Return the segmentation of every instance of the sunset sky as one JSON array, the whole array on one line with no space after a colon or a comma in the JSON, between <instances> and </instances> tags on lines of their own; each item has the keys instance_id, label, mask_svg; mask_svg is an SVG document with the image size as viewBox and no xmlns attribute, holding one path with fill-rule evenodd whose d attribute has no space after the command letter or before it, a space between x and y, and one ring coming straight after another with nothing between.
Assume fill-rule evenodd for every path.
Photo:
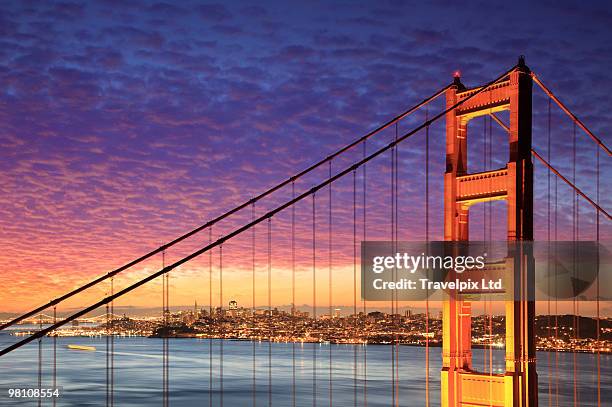
<instances>
[{"instance_id":1,"label":"sunset sky","mask_svg":"<svg viewBox=\"0 0 612 407\"><path fill-rule=\"evenodd\" d=\"M485 83L515 64L519 54L526 55L528 66L610 147L612 75L612 13L607 2L546 2L542 4L484 1L465 7L453 1L413 2L395 1L291 2L225 3L134 1L127 3L111 0L79 4L70 2L3 1L0 20L0 312L23 312L153 249L298 172L448 84L457 69L468 87ZM424 133L404 142L399 152L400 167L398 236L402 239L424 239ZM342 307L353 302L353 180L350 176L333 187L333 303ZM251 305L251 232L223 246L224 303L235 297L241 305ZM368 166L368 238L390 238L389 154ZM291 304L290 210L272 219L273 278L272 303L278 305ZM312 200L297 205L297 305L312 302ZM208 254L172 273L172 304L209 303ZM432 239L441 238L444 122L431 128L430 203ZM320 305L328 302L328 190L317 193L317 274ZM554 105L552 113L553 162L568 178L572 176L572 124ZM577 184L595 199L595 145L578 129ZM256 228L256 304L267 305L267 227ZM547 171L536 164L536 238L547 237ZM534 147L546 157L547 105L540 91L534 89ZM571 239L571 189L558 183L558 239ZM161 306L160 283L142 289L119 301L120 305ZM159 269L163 259L159 255L115 280L116 289ZM610 159L601 154L601 206L612 210ZM204 245L210 237L206 231L167 253L166 264ZM580 201L580 238L595 239L594 210ZM493 122L493 167L504 165L506 147L503 132ZM250 209L212 229L214 239L251 219ZM89 304L107 291L108 286L90 291L59 308ZM257 215L291 197L290 187L255 207ZM219 303L219 250L213 251L213 303ZM327 166L296 185L296 191L304 191L327 176ZM495 203L493 235L503 238L503 206ZM362 155L361 147L331 165L334 172L343 169ZM423 111L399 125L400 134L407 131L426 118ZM394 136L392 128L367 145L370 152ZM482 236L482 209L474 209L474 237ZM477 121L470 130L481 142L485 126ZM611 238L610 222L602 219L601 238ZM430 116L444 108L442 97L427 111ZM358 242L362 240L362 206L358 207ZM362 172L357 172L358 198L361 203ZM473 171L482 170L481 160L474 159ZM483 157L476 146L471 157Z\"/></svg>"}]
</instances>

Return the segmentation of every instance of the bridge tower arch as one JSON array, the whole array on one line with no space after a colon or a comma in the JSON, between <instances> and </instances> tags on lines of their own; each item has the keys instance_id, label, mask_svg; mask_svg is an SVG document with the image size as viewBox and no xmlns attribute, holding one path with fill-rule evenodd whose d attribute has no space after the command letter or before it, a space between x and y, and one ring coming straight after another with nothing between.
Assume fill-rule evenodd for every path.
<instances>
[{"instance_id":1,"label":"bridge tower arch","mask_svg":"<svg viewBox=\"0 0 612 407\"><path fill-rule=\"evenodd\" d=\"M481 92L446 114L446 169L444 179L444 238L448 241L469 241L469 210L473 204L494 200L505 200L507 204L507 239L508 243L533 240L533 165L531 160L532 126L532 76L522 56L516 69L505 78ZM441 373L441 403L443 407L474 406L513 407L537 407L537 378L535 360L534 325L535 305L531 297L518 301L513 295L507 296L505 302L506 321L505 374L478 373L472 366L471 335L471 302L463 297L448 295L443 302L443 365ZM509 110L509 158L505 168L477 173L468 173L467 153L468 123L471 119L505 110ZM518 257L509 255L506 259L506 269L514 274L507 292L522 287L533 287L533 259L527 255L520 257L526 261L512 261ZM448 109L481 88L466 89L457 76L453 85L446 92L446 104Z\"/></svg>"}]
</instances>

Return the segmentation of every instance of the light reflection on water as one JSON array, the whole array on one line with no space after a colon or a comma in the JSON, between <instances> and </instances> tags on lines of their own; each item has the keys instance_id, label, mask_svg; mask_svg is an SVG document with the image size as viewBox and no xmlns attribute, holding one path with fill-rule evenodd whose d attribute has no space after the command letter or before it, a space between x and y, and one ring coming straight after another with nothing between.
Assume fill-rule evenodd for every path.
<instances>
[{"instance_id":1,"label":"light reflection on water","mask_svg":"<svg viewBox=\"0 0 612 407\"><path fill-rule=\"evenodd\" d=\"M392 397L391 364L392 347L383 345L364 346L273 343L271 347L272 373L272 401L275 406L292 406L292 391L293 353L295 349L296 406L313 406L313 360L316 353L316 389L317 405L329 405L330 373L330 349L332 358L332 393L334 405L343 406L353 405L355 394L354 358L357 357L357 405L363 405L365 389L369 406L388 406ZM63 387L63 394L57 406L105 406L106 338L81 338L59 337L57 341L57 384ZM115 339L115 401L117 406L132 406L161 404L162 371L162 339L132 337ZM177 406L209 405L209 389L212 389L213 405L220 405L220 340L213 340L212 388L210 386L209 339L171 339L170 344L170 403ZM253 405L253 346L255 350L256 403L261 406L268 403L268 342L223 341L223 401L226 406ZM35 405L33 401L8 400L6 393L8 387L37 387L38 367L38 344L33 343L0 358L0 387L5 394L0 395L0 405ZM399 388L400 406L424 406L425 372L425 348L401 346L399 352ZM573 404L574 354L539 352L538 369L541 405L548 405L549 362L559 365L552 382L553 391L558 381L560 406ZM580 406L596 405L596 355L576 354ZM430 348L430 400L432 406L439 405L439 373L441 366L440 348ZM43 387L52 384L52 339L46 338L43 342ZM602 396L609 395L612 376L610 355L601 355ZM503 350L494 350L494 371L503 369ZM483 369L483 350L474 349L474 367ZM67 344L95 346L97 350L93 352L69 350ZM18 339L0 331L0 347ZM367 382L364 376L363 363L367 351Z\"/></svg>"}]
</instances>

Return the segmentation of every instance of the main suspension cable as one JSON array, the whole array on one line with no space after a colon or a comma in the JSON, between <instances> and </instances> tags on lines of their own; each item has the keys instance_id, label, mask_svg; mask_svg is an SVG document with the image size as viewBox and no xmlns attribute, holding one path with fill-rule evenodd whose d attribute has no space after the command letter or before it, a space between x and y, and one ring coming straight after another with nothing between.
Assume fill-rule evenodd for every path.
<instances>
[{"instance_id":1,"label":"main suspension cable","mask_svg":"<svg viewBox=\"0 0 612 407\"><path fill-rule=\"evenodd\" d=\"M604 209L590 198L581 190L573 183L565 177L549 163L538 153L533 149L531 151L533 156L535 157L547 166L549 170L553 172L557 177L561 179L567 184L574 189L577 194L581 196L589 203L598 211L604 214L608 219L612 219L612 216Z\"/></svg>"},{"instance_id":2,"label":"main suspension cable","mask_svg":"<svg viewBox=\"0 0 612 407\"><path fill-rule=\"evenodd\" d=\"M181 265L188 262L215 247L229 240L268 218L309 196L313 195L319 190L329 184L341 178L368 162L379 156L404 140L408 138L463 104L509 75L517 67L516 65L490 82L436 115L431 119L398 138L359 161L337 173L332 177L321 182L309 190L269 211L252 222L246 224L219 238L214 242L184 257L172 264L138 281L109 297L105 298L86 308L45 329L43 329L20 341L15 343L4 349L0 350L0 356L5 354L45 335L57 328L66 324L90 311L99 307L118 297L122 296Z\"/></svg>"},{"instance_id":3,"label":"main suspension cable","mask_svg":"<svg viewBox=\"0 0 612 407\"><path fill-rule=\"evenodd\" d=\"M45 304L0 325L0 331L36 314L104 281L113 276L132 267L157 254L206 229L236 213L254 203L268 196L316 169L327 162L349 150L392 125L397 121L408 116L418 109L434 100L445 92L452 85L449 84L432 95L385 123L356 140L348 144L321 160L276 185L253 198L237 206L226 212L167 243L134 260L87 283L63 295L52 300Z\"/></svg>"},{"instance_id":4,"label":"main suspension cable","mask_svg":"<svg viewBox=\"0 0 612 407\"><path fill-rule=\"evenodd\" d=\"M573 114L552 92L549 88L545 86L536 74L532 72L531 75L533 80L551 99L555 101L560 108L573 120L574 124L579 126L584 132L592 138L595 143L605 151L608 155L612 155L612 153L608 147L586 127L587 126Z\"/></svg>"}]
</instances>

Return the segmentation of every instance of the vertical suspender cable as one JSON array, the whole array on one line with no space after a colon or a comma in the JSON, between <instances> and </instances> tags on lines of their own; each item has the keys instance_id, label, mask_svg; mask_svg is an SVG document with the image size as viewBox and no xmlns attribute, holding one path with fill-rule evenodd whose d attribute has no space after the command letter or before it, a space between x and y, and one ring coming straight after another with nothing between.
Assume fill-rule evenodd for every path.
<instances>
[{"instance_id":1,"label":"vertical suspender cable","mask_svg":"<svg viewBox=\"0 0 612 407\"><path fill-rule=\"evenodd\" d=\"M487 116L483 116L483 154L482 159L483 171L487 171L487 142L488 138L487 131ZM486 293L483 297L483 316L481 320L483 327L483 332L487 332L487 324L489 317L490 310L488 305ZM489 337L487 342L484 343L483 350L483 372L486 372L489 365L489 353L487 352L490 347L491 338ZM490 209L487 202L483 202L483 237L482 239L485 245L487 241L487 210ZM491 397L489 397L489 403L491 403ZM491 385L491 381L489 379L489 386ZM490 390L489 388L489 394L492 394Z\"/></svg>"},{"instance_id":2,"label":"vertical suspender cable","mask_svg":"<svg viewBox=\"0 0 612 407\"><path fill-rule=\"evenodd\" d=\"M399 196L399 145L397 145L394 151L395 155L395 160L394 158L395 166L394 170L395 178L395 190L394 205L395 211L394 215L395 223L395 234L394 238L395 244L394 254L397 250L399 231L399 208L398 210ZM394 330L396 335L395 364L396 391L395 389L396 397L396 406L399 405L399 352L400 349L399 344L399 320L394 317ZM399 310L398 293L394 290L395 300L395 306L396 314L400 314ZM396 124L396 130L395 141L397 141L398 133L399 120ZM397 278L397 270L396 272L396 280Z\"/></svg>"},{"instance_id":3,"label":"vertical suspender cable","mask_svg":"<svg viewBox=\"0 0 612 407\"><path fill-rule=\"evenodd\" d=\"M579 321L577 319L577 298L574 292L573 298L573 323L574 343L572 347L573 355L573 388L574 406L578 406L577 367L577 357L576 352L578 325ZM577 233L577 193L573 191L574 197L572 200L572 215L573 257L573 275L575 279L577 277L576 272L577 263L576 242L578 240ZM572 143L573 147L572 152L573 153L572 168L573 175L572 180L573 184L576 185L576 126L574 121L573 130L573 139Z\"/></svg>"},{"instance_id":4,"label":"vertical suspender cable","mask_svg":"<svg viewBox=\"0 0 612 407\"><path fill-rule=\"evenodd\" d=\"M170 331L169 324L168 284L169 282L167 274L162 276L163 286L163 290L162 294L163 298L163 321L164 327L162 341L163 356L162 361L163 378L162 391L162 398L163 406L167 407L169 399L168 394L168 379L169 381L168 372L169 340ZM165 268L165 258L166 252L162 250L162 268Z\"/></svg>"},{"instance_id":5,"label":"vertical suspender cable","mask_svg":"<svg viewBox=\"0 0 612 407\"><path fill-rule=\"evenodd\" d=\"M487 171L487 116L484 116L483 119L483 171ZM483 206L483 241L487 241L487 207L486 202Z\"/></svg>"},{"instance_id":6,"label":"vertical suspender cable","mask_svg":"<svg viewBox=\"0 0 612 407\"><path fill-rule=\"evenodd\" d=\"M574 190L576 209L576 240L579 241L581 240L580 235L580 202L578 193ZM580 338L580 300L578 296L576 301L577 311L577 327L576 334L579 340ZM576 181L576 158L575 156L574 171L574 186L577 186ZM575 121L573 126L574 130L574 137L575 143L577 142L576 129L576 125ZM577 254L578 256L576 260L577 264L580 264L580 252L581 251L577 250ZM576 151L574 154L576 155Z\"/></svg>"},{"instance_id":7,"label":"vertical suspender cable","mask_svg":"<svg viewBox=\"0 0 612 407\"><path fill-rule=\"evenodd\" d=\"M489 316L488 320L489 324L489 372L490 376L489 381L489 394L493 394L493 382L492 378L493 372L493 314L494 310L491 295L488 295L489 311ZM489 126L487 148L487 156L488 164L486 168L488 170L493 168L492 158L493 136L492 117L489 115ZM493 205L492 201L489 201L485 204L488 209L488 238L487 242L493 241L492 230L492 221ZM492 103L492 94L490 94L490 103ZM492 400L490 400L491 406L492 404ZM491 182L490 178L488 182Z\"/></svg>"},{"instance_id":8,"label":"vertical suspender cable","mask_svg":"<svg viewBox=\"0 0 612 407\"><path fill-rule=\"evenodd\" d=\"M166 336L166 367L165 365L166 373L166 405L169 406L169 385L170 375L169 371L170 367L170 340L169 336ZM170 273L166 273L166 306L167 324L170 325L170 315L169 296L169 292L170 288L169 281ZM112 378L113 374L113 364L112 353L111 356L111 385L113 382ZM111 402L111 406L114 405L113 396L113 387L111 386ZM111 347L113 350L113 339L111 336ZM112 303L111 304L111 310L114 310ZM111 313L111 325L113 317Z\"/></svg>"},{"instance_id":9,"label":"vertical suspender cable","mask_svg":"<svg viewBox=\"0 0 612 407\"><path fill-rule=\"evenodd\" d=\"M328 211L328 267L328 292L329 312L330 322L333 318L332 295L332 263L333 259L332 254L332 201L332 183L330 183L328 189L329 194L328 201L329 206ZM329 397L329 406L332 407L333 395L333 371L332 367L333 359L332 350L333 346L330 340L328 344L329 362L329 387L328 391ZM332 159L329 162L329 178L332 178Z\"/></svg>"},{"instance_id":10,"label":"vertical suspender cable","mask_svg":"<svg viewBox=\"0 0 612 407\"><path fill-rule=\"evenodd\" d=\"M213 407L213 391L212 387L213 379L213 326L215 323L213 314L212 291L212 271L213 259L212 261L213 251L210 249L208 258L209 274L209 325L208 330L209 336L208 340L209 366L209 407ZM212 226L209 229L209 245L212 241Z\"/></svg>"},{"instance_id":11,"label":"vertical suspender cable","mask_svg":"<svg viewBox=\"0 0 612 407\"><path fill-rule=\"evenodd\" d=\"M110 323L111 327L110 346L110 403L111 407L114 406L114 337L115 333L114 322L114 300L110 302ZM114 277L111 277L110 281L111 291L111 297L114 293Z\"/></svg>"},{"instance_id":12,"label":"vertical suspender cable","mask_svg":"<svg viewBox=\"0 0 612 407\"><path fill-rule=\"evenodd\" d=\"M489 325L482 331L488 331L488 336L487 347L483 350L485 363L485 372L487 368L491 377L492 373L492 304L489 296L485 294L484 298L485 318L483 322ZM483 159L484 171L489 170L489 161L491 153L491 146L488 142L492 132L492 118L485 116L484 121L485 130L483 151L484 155ZM490 226L488 215L489 216L492 210L491 201L486 201L483 206L483 213L484 217L483 228L483 239L486 245L491 238L491 234L486 235ZM492 395L492 381L490 377L489 382L489 394ZM489 405L493 404L490 396L489 401ZM487 132L487 118L489 126Z\"/></svg>"},{"instance_id":13,"label":"vertical suspender cable","mask_svg":"<svg viewBox=\"0 0 612 407\"><path fill-rule=\"evenodd\" d=\"M600 288L599 283L600 279L599 274L600 271L599 266L599 259L600 261L599 252L600 228L600 214L598 210L596 212L596 241L598 246L597 249L597 275L596 296L597 294L596 303L596 325L597 333L596 331L597 349L596 365L597 375L597 406L601 407L601 375L600 352L601 348L600 337ZM600 205L600 151L597 147L596 152L596 196L597 204Z\"/></svg>"},{"instance_id":14,"label":"vertical suspender cable","mask_svg":"<svg viewBox=\"0 0 612 407\"><path fill-rule=\"evenodd\" d=\"M493 374L493 303L489 294L489 309L491 313L489 317L489 333L490 337L489 354L489 371L492 376ZM487 169L493 168L493 121L491 117L489 117L489 140L487 144L488 145L489 165ZM489 201L487 204L489 207L489 241L493 241L493 201ZM493 393L493 380L489 380L489 384L490 393ZM491 98L493 94L489 94L489 98Z\"/></svg>"},{"instance_id":15,"label":"vertical suspender cable","mask_svg":"<svg viewBox=\"0 0 612 407\"><path fill-rule=\"evenodd\" d=\"M491 299L491 295L486 295L485 300L485 306L488 302L489 313L487 314L489 326L489 376L489 395L493 394L493 303ZM485 141L486 156L485 157L485 170L493 169L493 153L493 118L489 115L489 131ZM486 245L493 240L493 202L491 201L486 202L484 207L486 212L488 228L488 238L485 238ZM493 102L491 92L489 95L489 103ZM489 405L493 405L493 400L489 399ZM491 179L489 179L489 186L491 186Z\"/></svg>"},{"instance_id":16,"label":"vertical suspender cable","mask_svg":"<svg viewBox=\"0 0 612 407\"><path fill-rule=\"evenodd\" d=\"M576 241L580 241L580 199L578 199L578 192L574 191L574 199L576 202ZM576 345L578 345L580 340L580 298L576 295ZM576 121L574 121L574 184L576 187L576 156L577 152L576 147L577 140L576 131ZM576 246L576 266L575 270L577 271L580 263L580 251ZM578 355L574 352L576 359L576 375L580 369L579 366ZM576 394L578 403L580 406L580 389L576 383L576 387L578 391ZM577 382L578 378L575 378Z\"/></svg>"},{"instance_id":17,"label":"vertical suspender cable","mask_svg":"<svg viewBox=\"0 0 612 407\"><path fill-rule=\"evenodd\" d=\"M552 260L550 252L551 248L550 241L551 243L551 171L547 171L547 225L548 259L547 263L548 283L547 313L548 315L548 339L552 338L551 304L550 295L551 291L550 286L551 282L550 275L551 260ZM551 163L551 106L552 100L548 97L547 136L547 161ZM548 400L549 407L552 407L552 367L551 352L547 352L548 368Z\"/></svg>"},{"instance_id":18,"label":"vertical suspender cable","mask_svg":"<svg viewBox=\"0 0 612 407\"><path fill-rule=\"evenodd\" d=\"M165 275L162 275L162 301L161 320L163 329L160 329L160 333L162 338L162 403L163 407L166 407L165 400L165 394L166 372L165 368L166 346L166 342L165 337L168 333L166 321L166 305L165 301L166 299L165 290L166 279ZM165 252L162 252L162 270L165 266L165 262L164 258L165 256ZM110 406L109 400L108 389L107 392L107 406ZM108 314L109 306L107 303L107 322L109 318ZM108 331L107 334L107 348L108 346ZM107 359L107 371L109 363Z\"/></svg>"},{"instance_id":19,"label":"vertical suspender cable","mask_svg":"<svg viewBox=\"0 0 612 407\"><path fill-rule=\"evenodd\" d=\"M490 293L485 300L485 305L488 298L488 307L489 311L488 316L489 346L489 353L488 357L489 361L489 394L493 394L493 382L492 378L493 372L493 305ZM485 160L486 170L492 169L492 130L493 132L492 123L492 117L488 116L489 126L487 148L487 156ZM485 208L488 208L488 239L484 240L488 242L492 241L492 212L493 210L492 201L485 202ZM492 97L490 93L490 103L492 103ZM490 397L490 407L493 401ZM492 182L490 178L488 182Z\"/></svg>"},{"instance_id":20,"label":"vertical suspender cable","mask_svg":"<svg viewBox=\"0 0 612 407\"><path fill-rule=\"evenodd\" d=\"M292 406L296 407L296 377L295 354L296 324L296 320L295 281L295 275L296 267L295 262L296 258L295 219L295 205L291 205L291 251L292 273L292 306L291 310L292 324L292 367ZM295 199L295 181L292 181L292 199Z\"/></svg>"},{"instance_id":21,"label":"vertical suspender cable","mask_svg":"<svg viewBox=\"0 0 612 407\"><path fill-rule=\"evenodd\" d=\"M223 407L224 401L224 370L224 352L225 330L225 312L223 304L223 247L222 243L219 247L219 276L220 280L219 284L220 292L219 296L220 306L221 329L220 350L219 360L220 370L220 375L219 379L220 387L220 406Z\"/></svg>"},{"instance_id":22,"label":"vertical suspender cable","mask_svg":"<svg viewBox=\"0 0 612 407\"><path fill-rule=\"evenodd\" d=\"M483 121L484 119L483 148L483 171L487 171L489 169L488 162L490 151L490 146L488 142L489 140L491 130L492 132L491 126L487 127L487 116L484 116ZM489 207L487 204L490 202L486 202L483 206L483 241L487 241L487 222L488 218L487 216ZM489 125L492 120L489 116Z\"/></svg>"},{"instance_id":23,"label":"vertical suspender cable","mask_svg":"<svg viewBox=\"0 0 612 407\"><path fill-rule=\"evenodd\" d=\"M38 391L39 389L38 406L40 407L42 404L42 398L41 394L42 384L42 336L38 341ZM42 329L42 314L39 314L39 329Z\"/></svg>"},{"instance_id":24,"label":"vertical suspender cable","mask_svg":"<svg viewBox=\"0 0 612 407\"><path fill-rule=\"evenodd\" d=\"M398 207L399 197L398 199L399 193L399 144L393 149L394 159L394 166L393 170L394 176L394 234L394 240L397 246L399 231L399 211ZM394 141L397 141L399 134L399 120L396 124L396 129ZM396 309L398 305L397 302L397 295L396 298Z\"/></svg>"},{"instance_id":25,"label":"vertical suspender cable","mask_svg":"<svg viewBox=\"0 0 612 407\"><path fill-rule=\"evenodd\" d=\"M313 288L313 316L312 329L316 339L317 337L317 343L313 343L312 354L312 383L313 389L312 401L313 407L316 407L317 403L317 354L316 352L319 340L318 341L317 322L316 299L316 193L312 193L312 254Z\"/></svg>"},{"instance_id":26,"label":"vertical suspender cable","mask_svg":"<svg viewBox=\"0 0 612 407\"><path fill-rule=\"evenodd\" d=\"M483 116L483 151L482 162L483 164L482 171L487 171L487 116ZM486 242L487 238L487 205L486 201L483 205L483 242ZM483 372L485 371L488 364L487 358L488 356L486 349L483 348ZM483 302L484 309L484 313L485 319L488 315L486 298ZM484 326L484 320L483 323L483 332L485 331Z\"/></svg>"},{"instance_id":27,"label":"vertical suspender cable","mask_svg":"<svg viewBox=\"0 0 612 407\"><path fill-rule=\"evenodd\" d=\"M57 332L54 332L53 335L53 388L54 392L57 387ZM56 306L54 306L53 309L53 315L54 325L57 321L57 317ZM56 397L53 397L53 406L55 407L56 405Z\"/></svg>"},{"instance_id":28,"label":"vertical suspender cable","mask_svg":"<svg viewBox=\"0 0 612 407\"><path fill-rule=\"evenodd\" d=\"M558 351L558 317L557 274L557 262L555 261L552 265L553 269L552 270L554 277L553 283L555 288L553 296L554 294L554 368L552 369L554 373L550 376L554 376L554 401L555 406L559 406L559 392ZM552 217L553 233L554 248L551 254L551 258L556 258L557 254L558 226L557 222L558 216L557 210L558 206L558 177L553 177L554 181L554 192ZM548 110L548 126L549 140L552 140L552 120L551 103L549 97ZM552 163L552 143L548 149L550 154L548 163ZM551 400L553 397L551 394Z\"/></svg>"},{"instance_id":29,"label":"vertical suspender cable","mask_svg":"<svg viewBox=\"0 0 612 407\"><path fill-rule=\"evenodd\" d=\"M492 148L493 144L492 139L492 133L493 129L492 126L492 117L489 116L489 120L488 143L488 165L487 170L493 168L492 161ZM492 214L493 210L492 201L487 201L488 209L488 223L489 241L493 241L492 234ZM491 93L490 96L491 99Z\"/></svg>"},{"instance_id":30,"label":"vertical suspender cable","mask_svg":"<svg viewBox=\"0 0 612 407\"><path fill-rule=\"evenodd\" d=\"M272 305L271 295L272 263L272 218L268 218L267 227L268 225L268 234L267 238L268 248L268 274L267 278L268 304L268 406L272 407Z\"/></svg>"},{"instance_id":31,"label":"vertical suspender cable","mask_svg":"<svg viewBox=\"0 0 612 407\"><path fill-rule=\"evenodd\" d=\"M492 352L493 336L492 322L493 316L493 306L490 295L484 294L483 298L484 304L483 332L488 332L488 340L483 349L484 371L488 368L489 374L489 406L492 406L493 382L492 378L493 372L493 350ZM487 116L484 116L483 165L484 171L488 171L492 166L491 160L492 142L492 116L488 116L488 133L487 130ZM488 251L488 243L492 240L491 217L493 208L490 200L483 203L483 239L486 251ZM492 96L489 94L489 103L492 103ZM491 181L489 178L489 189L491 189Z\"/></svg>"},{"instance_id":32,"label":"vertical suspender cable","mask_svg":"<svg viewBox=\"0 0 612 407\"><path fill-rule=\"evenodd\" d=\"M429 125L425 129L425 237L427 250L429 250L429 241L430 237L429 222ZM425 407L429 407L429 381L430 377L429 354L429 302L428 289L426 289L425 312L425 376ZM425 120L428 121L428 109L426 106L425 113ZM426 270L428 280L429 278L429 269Z\"/></svg>"},{"instance_id":33,"label":"vertical suspender cable","mask_svg":"<svg viewBox=\"0 0 612 407\"><path fill-rule=\"evenodd\" d=\"M493 373L493 303L489 294L489 307L490 311L489 320L489 333L490 337L489 352L489 369L491 377ZM489 117L488 148L488 165L487 170L493 168L492 158L493 138L492 132L493 132L492 118L490 115ZM493 201L487 202L488 210L488 241L491 242L493 241L492 227L493 223ZM493 384L492 378L490 378L490 392L492 395L492 382ZM490 94L490 101L492 104L492 94Z\"/></svg>"},{"instance_id":34,"label":"vertical suspender cable","mask_svg":"<svg viewBox=\"0 0 612 407\"><path fill-rule=\"evenodd\" d=\"M554 271L555 279L554 283L555 287L555 369L554 367L555 375L555 405L559 407L559 373L558 364L559 360L558 347L558 300L557 291L558 283L557 262L554 263ZM554 241L558 242L558 177L554 177L554 209L553 213L554 221ZM555 249L553 254L556 259L557 253L557 246L555 243Z\"/></svg>"},{"instance_id":35,"label":"vertical suspender cable","mask_svg":"<svg viewBox=\"0 0 612 407\"><path fill-rule=\"evenodd\" d=\"M255 289L256 273L256 262L255 258L256 254L256 239L255 226L251 227L252 235L252 254L252 324L253 334L255 333L257 327L256 316L256 293ZM256 407L256 343L255 338L252 334L252 401L253 407ZM251 207L251 215L253 221L256 217L255 204L254 202Z\"/></svg>"},{"instance_id":36,"label":"vertical suspender cable","mask_svg":"<svg viewBox=\"0 0 612 407\"><path fill-rule=\"evenodd\" d=\"M489 117L489 121L488 144L488 165L487 169L492 169L493 167L492 158L493 138L492 134L493 130L492 125L492 117ZM489 231L488 240L493 241L492 229L493 219L492 212L493 214L493 202L489 201L487 204L489 209L488 212L488 233Z\"/></svg>"},{"instance_id":37,"label":"vertical suspender cable","mask_svg":"<svg viewBox=\"0 0 612 407\"><path fill-rule=\"evenodd\" d=\"M106 311L106 322L105 353L105 358L106 366L105 364L106 382L106 406L110 407L110 307L108 302L105 307ZM165 297L162 298L165 300ZM162 306L165 308L165 305Z\"/></svg>"},{"instance_id":38,"label":"vertical suspender cable","mask_svg":"<svg viewBox=\"0 0 612 407\"><path fill-rule=\"evenodd\" d=\"M362 188L363 198L363 223L363 242L367 241L367 163L363 163L363 184ZM363 384L364 382L363 393L363 403L365 407L368 405L367 392L367 351L368 337L366 336L365 346L363 348L363 365L364 377ZM364 322L367 326L367 302L364 297L363 302L363 310L365 322ZM365 159L367 155L367 145L364 139L363 146L363 158ZM368 329L364 329L367 335Z\"/></svg>"},{"instance_id":39,"label":"vertical suspender cable","mask_svg":"<svg viewBox=\"0 0 612 407\"><path fill-rule=\"evenodd\" d=\"M390 327L392 331L391 334L392 338L390 347L391 353L391 373L392 395L392 405L396 406L396 386L395 367L396 363L395 358L395 342L396 342L394 322L395 317L394 300L393 292L391 292L391 296ZM391 223L391 236L390 236L392 251L391 255L394 255L395 249L395 152L396 146L393 146L390 152L391 160L390 164L391 184L390 198L391 202ZM398 125L396 121L395 126L395 134L394 139L397 139ZM392 279L395 281L396 268L394 267L392 271Z\"/></svg>"},{"instance_id":40,"label":"vertical suspender cable","mask_svg":"<svg viewBox=\"0 0 612 407\"><path fill-rule=\"evenodd\" d=\"M487 143L489 135L491 131L491 126L487 127L487 116L484 116L483 121L484 131L483 136L482 161L483 171L487 171L488 167ZM488 329L488 323L490 319L491 309L488 302L488 296L484 293L483 298L484 317L482 319L482 331L490 333ZM485 342L482 350L484 363L483 372L489 371L489 376L491 373L490 368L491 356L488 351L491 349L491 337L489 336L488 341ZM482 239L487 245L487 232L488 220L487 215L490 209L489 202L484 202L482 207L483 221ZM491 380L489 380L489 394L492 394L491 390ZM489 116L488 120L490 125L492 120ZM491 404L491 397L489 397L489 407Z\"/></svg>"},{"instance_id":41,"label":"vertical suspender cable","mask_svg":"<svg viewBox=\"0 0 612 407\"><path fill-rule=\"evenodd\" d=\"M353 347L353 403L354 407L357 407L357 339L357 331L358 333L357 325L358 321L357 308L357 219L356 198L357 200L356 191L356 169L353 172L353 333L352 335L354 344Z\"/></svg>"}]
</instances>

